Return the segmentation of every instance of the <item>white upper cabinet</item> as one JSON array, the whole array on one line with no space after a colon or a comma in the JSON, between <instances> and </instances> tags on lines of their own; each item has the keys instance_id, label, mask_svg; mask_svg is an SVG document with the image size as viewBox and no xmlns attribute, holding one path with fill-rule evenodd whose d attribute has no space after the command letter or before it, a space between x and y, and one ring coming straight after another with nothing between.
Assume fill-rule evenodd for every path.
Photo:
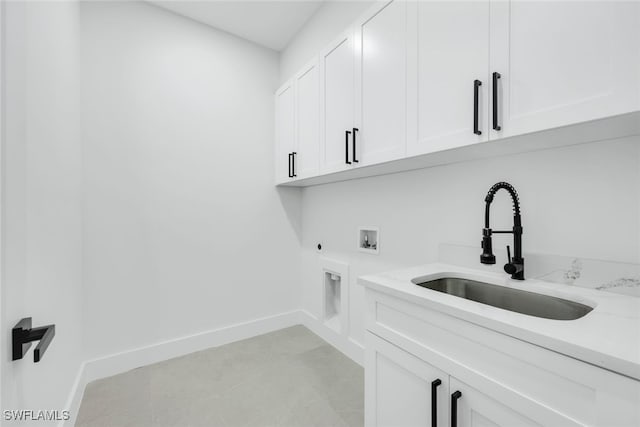
<instances>
[{"instance_id":1,"label":"white upper cabinet","mask_svg":"<svg viewBox=\"0 0 640 427\"><path fill-rule=\"evenodd\" d=\"M588 1L550 1L546 2L526 1L491 1L491 73L499 73L497 80L497 123L492 119L492 126L501 130L492 130L491 139L537 131L624 113L640 109L640 2Z\"/></svg>"},{"instance_id":2,"label":"white upper cabinet","mask_svg":"<svg viewBox=\"0 0 640 427\"><path fill-rule=\"evenodd\" d=\"M321 52L317 61L310 63L277 93L277 182L282 183L372 165L379 166L315 180L322 182L402 170L400 161L386 167L379 164L405 158L421 156L405 163L409 169L419 164L432 165L467 157L472 158L501 150L498 145L507 144L512 152L531 149L525 139L507 140L474 150L451 150L457 148L560 127L556 139L547 137L541 143L545 148L591 141L591 132L599 133L599 139L616 138L632 134L640 109L640 1L563 1L495 0L427 1L379 0L346 31ZM605 120L625 113L635 113L611 120ZM312 181L306 180L292 185L306 185ZM570 129L567 125L578 125L581 129ZM438 156L422 156L431 153L442 153Z\"/></svg>"},{"instance_id":3,"label":"white upper cabinet","mask_svg":"<svg viewBox=\"0 0 640 427\"><path fill-rule=\"evenodd\" d=\"M407 69L406 59L407 41L407 2L398 0L376 4L356 25L355 43L356 61L356 120L355 124L353 161L357 162L357 166L375 164L404 157L406 153L406 119L407 101L406 97Z\"/></svg>"},{"instance_id":4,"label":"white upper cabinet","mask_svg":"<svg viewBox=\"0 0 640 427\"><path fill-rule=\"evenodd\" d=\"M296 140L294 164L297 178L304 178L317 175L319 171L319 142L320 138L319 115L320 102L319 97L319 72L318 61L314 60L300 71L294 79L295 84L296 114L295 122Z\"/></svg>"},{"instance_id":5,"label":"white upper cabinet","mask_svg":"<svg viewBox=\"0 0 640 427\"><path fill-rule=\"evenodd\" d=\"M319 142L320 138L319 117L319 69L317 59L308 64L291 80L282 86L276 93L275 101L276 119L276 184L319 175Z\"/></svg>"},{"instance_id":6,"label":"white upper cabinet","mask_svg":"<svg viewBox=\"0 0 640 427\"><path fill-rule=\"evenodd\" d=\"M408 95L409 103L407 155L417 155L488 141L489 107L489 24L490 2L486 1L434 1L409 3L409 26L410 48L408 52L409 74Z\"/></svg>"},{"instance_id":7,"label":"white upper cabinet","mask_svg":"<svg viewBox=\"0 0 640 427\"><path fill-rule=\"evenodd\" d=\"M281 183L293 179L293 159L295 148L295 93L293 82L288 82L276 92L275 100L276 124L275 128L276 132L276 151L275 155L276 175L276 183Z\"/></svg>"},{"instance_id":8,"label":"white upper cabinet","mask_svg":"<svg viewBox=\"0 0 640 427\"><path fill-rule=\"evenodd\" d=\"M349 30L337 39L326 49L322 52L320 57L322 94L320 119L321 123L321 147L320 156L321 172L328 173L343 170L351 166L351 137L354 126L354 54L353 31Z\"/></svg>"}]
</instances>

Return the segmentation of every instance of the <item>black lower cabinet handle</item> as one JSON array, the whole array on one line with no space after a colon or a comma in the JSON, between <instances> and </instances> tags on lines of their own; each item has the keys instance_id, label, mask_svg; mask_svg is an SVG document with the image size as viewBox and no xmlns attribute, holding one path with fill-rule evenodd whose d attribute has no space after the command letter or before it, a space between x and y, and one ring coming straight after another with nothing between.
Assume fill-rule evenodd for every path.
<instances>
[{"instance_id":1,"label":"black lower cabinet handle","mask_svg":"<svg viewBox=\"0 0 640 427\"><path fill-rule=\"evenodd\" d=\"M451 427L457 427L457 402L460 397L461 399L462 393L458 390L451 395Z\"/></svg>"},{"instance_id":2,"label":"black lower cabinet handle","mask_svg":"<svg viewBox=\"0 0 640 427\"><path fill-rule=\"evenodd\" d=\"M288 156L288 177L290 178L294 177L292 175L292 153L289 153Z\"/></svg>"},{"instance_id":3,"label":"black lower cabinet handle","mask_svg":"<svg viewBox=\"0 0 640 427\"><path fill-rule=\"evenodd\" d=\"M442 383L440 379L437 379L431 382L431 413L432 427L437 427L437 387L441 385Z\"/></svg>"},{"instance_id":4,"label":"black lower cabinet handle","mask_svg":"<svg viewBox=\"0 0 640 427\"><path fill-rule=\"evenodd\" d=\"M298 152L293 152L291 153L292 159L292 177L297 177L295 161L297 153Z\"/></svg>"},{"instance_id":5,"label":"black lower cabinet handle","mask_svg":"<svg viewBox=\"0 0 640 427\"><path fill-rule=\"evenodd\" d=\"M481 81L476 79L474 82L474 101L473 132L477 135L481 135L482 133L479 128L479 93L480 87L483 83Z\"/></svg>"},{"instance_id":6,"label":"black lower cabinet handle","mask_svg":"<svg viewBox=\"0 0 640 427\"><path fill-rule=\"evenodd\" d=\"M345 163L347 164L351 164L351 162L349 160L349 136L351 133L351 131L347 131L349 130L345 131Z\"/></svg>"},{"instance_id":7,"label":"black lower cabinet handle","mask_svg":"<svg viewBox=\"0 0 640 427\"><path fill-rule=\"evenodd\" d=\"M494 72L492 76L493 80L492 82L493 84L492 92L493 96L493 106L492 110L493 116L493 129L497 131L501 131L501 127L498 122L498 81L501 77L500 73Z\"/></svg>"},{"instance_id":8,"label":"black lower cabinet handle","mask_svg":"<svg viewBox=\"0 0 640 427\"><path fill-rule=\"evenodd\" d=\"M353 157L352 155L354 164L359 162L356 158L356 134L359 130L358 128L354 128L352 129L353 133Z\"/></svg>"}]
</instances>

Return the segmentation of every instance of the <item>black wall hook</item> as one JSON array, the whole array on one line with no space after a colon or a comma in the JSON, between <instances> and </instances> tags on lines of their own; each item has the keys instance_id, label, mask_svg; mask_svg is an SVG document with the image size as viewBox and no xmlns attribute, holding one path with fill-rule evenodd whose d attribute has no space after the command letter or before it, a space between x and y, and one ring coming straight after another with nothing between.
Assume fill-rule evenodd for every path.
<instances>
[{"instance_id":1,"label":"black wall hook","mask_svg":"<svg viewBox=\"0 0 640 427\"><path fill-rule=\"evenodd\" d=\"M55 325L49 325L37 328L32 328L32 317L22 319L16 324L12 330L12 360L17 360L22 359L31 346L32 341L40 341L34 350L34 362L36 363L40 361L52 340L55 335Z\"/></svg>"}]
</instances>

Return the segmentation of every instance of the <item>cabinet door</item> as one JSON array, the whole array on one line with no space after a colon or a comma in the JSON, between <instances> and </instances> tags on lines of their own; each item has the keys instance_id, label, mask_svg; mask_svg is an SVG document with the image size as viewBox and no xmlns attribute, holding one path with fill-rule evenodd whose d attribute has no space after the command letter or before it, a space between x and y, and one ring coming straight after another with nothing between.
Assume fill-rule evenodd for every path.
<instances>
[{"instance_id":1,"label":"cabinet door","mask_svg":"<svg viewBox=\"0 0 640 427\"><path fill-rule=\"evenodd\" d=\"M409 75L408 95L411 101L409 105L407 150L409 155L423 154L481 142L488 141L489 75L489 0L479 1L440 1L416 2L411 4L409 32L411 43L408 54L411 67Z\"/></svg>"},{"instance_id":2,"label":"cabinet door","mask_svg":"<svg viewBox=\"0 0 640 427\"><path fill-rule=\"evenodd\" d=\"M423 361L367 331L366 336L365 379L365 426L393 426L397 427L432 426L435 417L435 425L439 427L448 426L448 398L449 392L448 375ZM436 400L434 406L432 400L432 387L434 387ZM435 381L440 381L440 385L431 385ZM431 410L435 407L435 413Z\"/></svg>"},{"instance_id":3,"label":"cabinet door","mask_svg":"<svg viewBox=\"0 0 640 427\"><path fill-rule=\"evenodd\" d=\"M289 176L291 172L290 154L295 151L295 105L294 88L292 83L288 82L279 89L276 93L275 105L276 117L276 148L275 152L276 178L276 183L281 183L293 179Z\"/></svg>"},{"instance_id":4,"label":"cabinet door","mask_svg":"<svg viewBox=\"0 0 640 427\"><path fill-rule=\"evenodd\" d=\"M305 178L317 175L319 168L319 135L320 131L319 124L319 76L317 59L312 62L302 69L302 71L296 75L295 79L296 109L296 140L295 171L298 178Z\"/></svg>"},{"instance_id":5,"label":"cabinet door","mask_svg":"<svg viewBox=\"0 0 640 427\"><path fill-rule=\"evenodd\" d=\"M568 426L575 427L582 425L575 421L533 401L513 393L499 401L488 391L484 393L465 384L454 377L450 377L450 402L452 427L533 427L548 426L559 427ZM458 398L454 397L457 392L461 393ZM454 424L453 416L457 419Z\"/></svg>"},{"instance_id":6,"label":"cabinet door","mask_svg":"<svg viewBox=\"0 0 640 427\"><path fill-rule=\"evenodd\" d=\"M351 165L349 144L351 131L354 126L354 60L353 31L347 31L327 48L321 55L321 91L322 95L321 110L321 169L323 173L335 172L346 169Z\"/></svg>"},{"instance_id":7,"label":"cabinet door","mask_svg":"<svg viewBox=\"0 0 640 427\"><path fill-rule=\"evenodd\" d=\"M547 2L527 1L494 1L491 5L491 71L501 74L497 84L497 124L502 129L492 131L491 138L514 135L586 121L640 109L640 2L592 1L551 1Z\"/></svg>"},{"instance_id":8,"label":"cabinet door","mask_svg":"<svg viewBox=\"0 0 640 427\"><path fill-rule=\"evenodd\" d=\"M395 0L386 3L376 4L356 25L356 113L356 142L353 156L357 166L379 163L404 157L406 153L406 111L407 107L406 62L407 34L406 35L407 5L405 1Z\"/></svg>"}]
</instances>

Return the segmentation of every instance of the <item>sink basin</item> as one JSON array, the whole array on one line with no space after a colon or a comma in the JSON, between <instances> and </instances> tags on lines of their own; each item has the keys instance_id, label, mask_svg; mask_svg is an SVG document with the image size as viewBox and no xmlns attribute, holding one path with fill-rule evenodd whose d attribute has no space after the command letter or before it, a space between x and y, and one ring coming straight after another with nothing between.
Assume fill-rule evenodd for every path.
<instances>
[{"instance_id":1,"label":"sink basin","mask_svg":"<svg viewBox=\"0 0 640 427\"><path fill-rule=\"evenodd\" d=\"M506 310L537 317L556 320L573 320L581 318L594 309L592 307L573 301L537 293L519 290L461 278L442 278L424 282L419 279L414 279L413 283L422 287Z\"/></svg>"}]
</instances>

